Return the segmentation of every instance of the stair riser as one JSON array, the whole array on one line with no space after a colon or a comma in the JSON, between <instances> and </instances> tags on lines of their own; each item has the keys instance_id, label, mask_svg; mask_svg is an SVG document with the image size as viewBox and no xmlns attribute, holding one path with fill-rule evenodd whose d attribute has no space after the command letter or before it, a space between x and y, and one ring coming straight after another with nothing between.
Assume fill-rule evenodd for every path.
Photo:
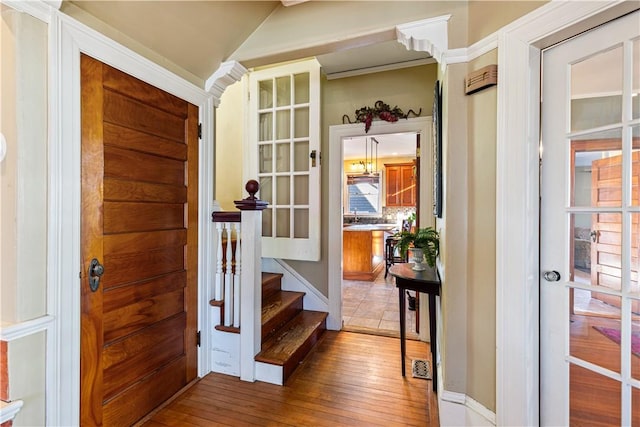
<instances>
[{"instance_id":1,"label":"stair riser","mask_svg":"<svg viewBox=\"0 0 640 427\"><path fill-rule=\"evenodd\" d=\"M273 276L263 277L262 284L262 298L263 300L276 293L281 290L281 281L282 275L275 275Z\"/></svg>"}]
</instances>

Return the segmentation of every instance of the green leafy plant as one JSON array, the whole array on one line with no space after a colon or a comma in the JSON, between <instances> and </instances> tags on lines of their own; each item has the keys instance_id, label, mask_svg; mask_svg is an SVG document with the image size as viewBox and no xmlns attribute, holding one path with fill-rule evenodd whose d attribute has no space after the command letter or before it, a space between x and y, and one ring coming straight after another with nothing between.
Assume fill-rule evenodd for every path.
<instances>
[{"instance_id":1,"label":"green leafy plant","mask_svg":"<svg viewBox=\"0 0 640 427\"><path fill-rule=\"evenodd\" d=\"M430 267L434 267L436 259L439 254L439 233L431 227L424 228L417 228L414 232L406 231L399 232L395 236L400 238L397 245L403 257L406 256L407 250L411 247L423 249L426 261Z\"/></svg>"}]
</instances>

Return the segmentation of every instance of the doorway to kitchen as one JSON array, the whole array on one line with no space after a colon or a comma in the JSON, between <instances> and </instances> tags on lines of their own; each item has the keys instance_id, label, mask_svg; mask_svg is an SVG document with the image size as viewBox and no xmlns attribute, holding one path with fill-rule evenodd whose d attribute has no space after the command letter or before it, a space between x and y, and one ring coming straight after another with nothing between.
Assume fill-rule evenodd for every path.
<instances>
[{"instance_id":1,"label":"doorway to kitchen","mask_svg":"<svg viewBox=\"0 0 640 427\"><path fill-rule=\"evenodd\" d=\"M401 230L417 226L420 188L420 135L416 131L390 134L376 134L343 138L342 243L342 330L377 335L399 337L399 298L393 277L387 274L387 270L392 262L404 262L394 245L393 236ZM407 338L418 339L419 318L415 294L404 295L408 299L407 324Z\"/></svg>"}]
</instances>

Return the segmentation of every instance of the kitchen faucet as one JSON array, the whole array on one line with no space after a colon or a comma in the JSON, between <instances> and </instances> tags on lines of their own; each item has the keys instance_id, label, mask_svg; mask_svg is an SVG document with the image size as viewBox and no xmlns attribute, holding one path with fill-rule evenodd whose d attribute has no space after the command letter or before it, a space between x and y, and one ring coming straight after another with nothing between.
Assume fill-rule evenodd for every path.
<instances>
[{"instance_id":1,"label":"kitchen faucet","mask_svg":"<svg viewBox=\"0 0 640 427\"><path fill-rule=\"evenodd\" d=\"M357 223L358 221L357 210L358 209L354 208L354 223Z\"/></svg>"}]
</instances>

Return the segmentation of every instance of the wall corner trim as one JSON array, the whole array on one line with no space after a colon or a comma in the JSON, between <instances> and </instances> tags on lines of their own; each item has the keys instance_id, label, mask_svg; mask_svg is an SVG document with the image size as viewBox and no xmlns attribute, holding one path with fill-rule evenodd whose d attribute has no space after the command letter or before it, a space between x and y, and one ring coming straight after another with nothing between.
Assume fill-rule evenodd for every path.
<instances>
[{"instance_id":1,"label":"wall corner trim","mask_svg":"<svg viewBox=\"0 0 640 427\"><path fill-rule=\"evenodd\" d=\"M451 16L450 14L438 17L421 20L399 25L396 28L397 41L403 44L409 50L427 52L440 63L444 54L448 49L448 21Z\"/></svg>"},{"instance_id":2,"label":"wall corner trim","mask_svg":"<svg viewBox=\"0 0 640 427\"><path fill-rule=\"evenodd\" d=\"M243 65L236 61L227 61L221 64L219 68L207 79L205 85L205 90L213 95L215 107L218 107L220 103L220 99L227 87L241 79L248 71Z\"/></svg>"},{"instance_id":3,"label":"wall corner trim","mask_svg":"<svg viewBox=\"0 0 640 427\"><path fill-rule=\"evenodd\" d=\"M0 424L4 424L5 422L12 421L21 409L24 403L22 400L17 400L10 402L0 402Z\"/></svg>"}]
</instances>

